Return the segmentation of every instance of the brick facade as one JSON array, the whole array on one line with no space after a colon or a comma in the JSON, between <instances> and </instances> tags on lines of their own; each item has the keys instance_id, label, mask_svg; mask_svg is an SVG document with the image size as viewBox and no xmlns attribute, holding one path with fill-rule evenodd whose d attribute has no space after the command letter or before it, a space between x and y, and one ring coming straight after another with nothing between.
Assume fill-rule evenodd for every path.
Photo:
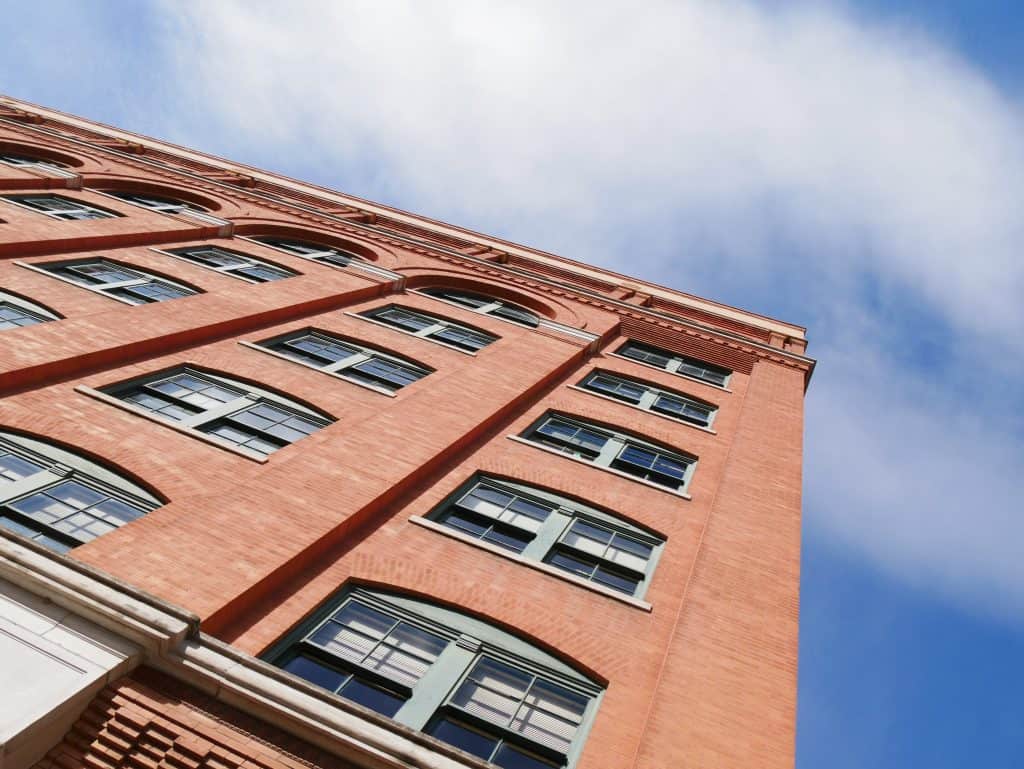
<instances>
[{"instance_id":1,"label":"brick facade","mask_svg":"<svg viewBox=\"0 0 1024 769\"><path fill-rule=\"evenodd\" d=\"M39 109L30 123L11 105L0 111L0 150L60 159L76 174L67 179L0 164L0 195L49 191L123 214L96 221L58 221L0 200L0 288L48 307L63 319L0 333L0 428L37 436L103 461L167 502L139 520L73 550L69 556L199 615L203 631L258 656L346 584L377 586L438 602L514 632L591 675L607 687L577 769L793 767L795 718L803 394L814 362L802 357L803 329L546 255L323 190ZM666 539L664 551L643 601L624 601L455 539L417 522L477 471L526 483L603 508ZM277 726L241 724L240 715L208 715L167 679L141 673L107 687L40 767L258 767L350 766L326 755L295 757L296 746L268 747ZM269 389L335 418L336 423L258 462L95 398L96 389L183 363ZM687 498L512 440L549 409L617 428L699 458ZM243 345L312 327L402 356L435 371L390 397ZM129 306L33 270L27 266L93 254L166 277L203 293L151 305ZM574 388L594 369L616 372L709 402L720 409L710 431ZM487 331L500 339L472 356L356 317L361 311L392 302ZM194 244L221 245L299 272L294 278L254 285L166 255L161 249ZM733 370L727 389L687 379L614 354L630 338ZM350 247L395 278L320 264L247 240L269 233ZM422 295L428 286L458 287L516 302L551 322L533 330ZM111 189L146 191L200 204L226 226L146 210L102 194Z\"/></svg>"}]
</instances>

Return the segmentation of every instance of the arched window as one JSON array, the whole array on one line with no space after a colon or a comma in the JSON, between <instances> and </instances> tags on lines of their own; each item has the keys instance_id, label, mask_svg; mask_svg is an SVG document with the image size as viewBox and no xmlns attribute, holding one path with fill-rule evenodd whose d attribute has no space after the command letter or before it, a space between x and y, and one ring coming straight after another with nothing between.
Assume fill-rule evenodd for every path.
<instances>
[{"instance_id":1,"label":"arched window","mask_svg":"<svg viewBox=\"0 0 1024 769\"><path fill-rule=\"evenodd\" d=\"M324 262L343 267L349 265L352 260L363 261L363 257L353 251L294 239L279 238L270 236L253 237L253 240L285 252L315 261Z\"/></svg>"},{"instance_id":2,"label":"arched window","mask_svg":"<svg viewBox=\"0 0 1024 769\"><path fill-rule=\"evenodd\" d=\"M433 370L395 355L383 352L375 348L341 339L325 332L307 328L261 342L256 346L327 373L388 393L394 392L430 374Z\"/></svg>"},{"instance_id":3,"label":"arched window","mask_svg":"<svg viewBox=\"0 0 1024 769\"><path fill-rule=\"evenodd\" d=\"M59 552L64 552L134 520L161 505L161 501L134 483L90 460L39 440L0 430L0 526L23 535Z\"/></svg>"},{"instance_id":4,"label":"arched window","mask_svg":"<svg viewBox=\"0 0 1024 769\"><path fill-rule=\"evenodd\" d=\"M137 206L166 213L179 213L185 211L203 211L206 210L192 203L157 195L116 190L104 190L106 194Z\"/></svg>"},{"instance_id":5,"label":"arched window","mask_svg":"<svg viewBox=\"0 0 1024 769\"><path fill-rule=\"evenodd\" d=\"M472 353L495 342L499 338L491 334L422 312L392 304L361 312L359 316L394 328L406 333Z\"/></svg>"},{"instance_id":6,"label":"arched window","mask_svg":"<svg viewBox=\"0 0 1024 769\"><path fill-rule=\"evenodd\" d=\"M27 265L31 268L125 303L136 305L157 302L194 295L199 292L192 288L149 273L137 268L130 268L118 263L97 256L83 259Z\"/></svg>"},{"instance_id":7,"label":"arched window","mask_svg":"<svg viewBox=\"0 0 1024 769\"><path fill-rule=\"evenodd\" d=\"M727 384L732 372L727 369L690 357L675 353L647 344L628 339L614 354L683 376L699 380L722 388Z\"/></svg>"},{"instance_id":8,"label":"arched window","mask_svg":"<svg viewBox=\"0 0 1024 769\"><path fill-rule=\"evenodd\" d=\"M638 478L648 483L683 493L691 478L696 464L696 459L645 441L631 435L556 413L549 413L528 428L521 436L524 440L570 456L587 463Z\"/></svg>"},{"instance_id":9,"label":"arched window","mask_svg":"<svg viewBox=\"0 0 1024 769\"><path fill-rule=\"evenodd\" d=\"M430 513L429 518L457 532L461 538L485 543L532 560L548 564L588 582L634 597L643 597L665 540L618 517L571 499L524 484L476 475Z\"/></svg>"},{"instance_id":10,"label":"arched window","mask_svg":"<svg viewBox=\"0 0 1024 769\"><path fill-rule=\"evenodd\" d=\"M207 269L222 273L248 282L259 283L289 278L299 274L290 269L258 259L247 254L212 245L201 245L165 250L161 252L180 259L194 263Z\"/></svg>"},{"instance_id":11,"label":"arched window","mask_svg":"<svg viewBox=\"0 0 1024 769\"><path fill-rule=\"evenodd\" d=\"M228 378L182 366L104 388L104 392L161 421L173 423L186 432L193 431L224 445L248 455L262 458L330 424L333 420L289 399Z\"/></svg>"},{"instance_id":12,"label":"arched window","mask_svg":"<svg viewBox=\"0 0 1024 769\"><path fill-rule=\"evenodd\" d=\"M50 172L58 172L59 175L64 175L63 171L67 166L63 163L49 159L43 159L19 154L15 154L0 152L0 162L15 167L27 167Z\"/></svg>"},{"instance_id":13,"label":"arched window","mask_svg":"<svg viewBox=\"0 0 1024 769\"><path fill-rule=\"evenodd\" d=\"M537 315L529 310L510 302L485 295L454 289L439 287L430 287L421 290L424 294L468 308L477 313L491 315L515 323L535 328L539 322Z\"/></svg>"},{"instance_id":14,"label":"arched window","mask_svg":"<svg viewBox=\"0 0 1024 769\"><path fill-rule=\"evenodd\" d=\"M595 713L602 687L545 651L484 621L421 600L354 587L336 597L266 655L271 662L302 678L506 769L548 769L572 766L580 752L585 733Z\"/></svg>"},{"instance_id":15,"label":"arched window","mask_svg":"<svg viewBox=\"0 0 1024 769\"><path fill-rule=\"evenodd\" d=\"M56 315L41 306L20 297L4 292L0 289L0 331L27 326L58 319Z\"/></svg>"},{"instance_id":16,"label":"arched window","mask_svg":"<svg viewBox=\"0 0 1024 769\"><path fill-rule=\"evenodd\" d=\"M58 195L41 194L43 195L5 195L3 199L18 206L32 210L58 220L84 220L114 218L120 216L120 214L70 198Z\"/></svg>"}]
</instances>

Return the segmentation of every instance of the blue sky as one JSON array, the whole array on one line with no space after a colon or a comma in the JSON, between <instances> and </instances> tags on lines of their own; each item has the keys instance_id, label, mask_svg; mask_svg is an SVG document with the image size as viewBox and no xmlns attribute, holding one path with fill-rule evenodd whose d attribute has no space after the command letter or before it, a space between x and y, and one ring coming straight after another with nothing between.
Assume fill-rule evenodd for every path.
<instances>
[{"instance_id":1,"label":"blue sky","mask_svg":"<svg viewBox=\"0 0 1024 769\"><path fill-rule=\"evenodd\" d=\"M731 0L633 4L329 4L220 2L6 3L6 40L0 48L0 92L351 192L808 326L818 369L808 395L798 757L799 769L1024 766L1024 560L1019 556L1024 535L1024 365L1024 220L1023 5L1008 0L805 2Z\"/></svg>"}]
</instances>

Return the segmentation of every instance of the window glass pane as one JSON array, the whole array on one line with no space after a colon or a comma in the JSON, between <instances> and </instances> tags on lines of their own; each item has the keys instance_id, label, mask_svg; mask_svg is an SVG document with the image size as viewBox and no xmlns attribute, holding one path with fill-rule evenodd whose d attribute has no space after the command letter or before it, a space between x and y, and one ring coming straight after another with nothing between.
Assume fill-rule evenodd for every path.
<instances>
[{"instance_id":1,"label":"window glass pane","mask_svg":"<svg viewBox=\"0 0 1024 769\"><path fill-rule=\"evenodd\" d=\"M329 621L316 631L310 639L313 643L338 656L357 663L361 663L377 645L377 640L373 637L356 631L336 622Z\"/></svg>"},{"instance_id":2,"label":"window glass pane","mask_svg":"<svg viewBox=\"0 0 1024 769\"><path fill-rule=\"evenodd\" d=\"M618 350L621 355L650 363L663 368L667 368L672 360L670 355L630 342Z\"/></svg>"},{"instance_id":3,"label":"window glass pane","mask_svg":"<svg viewBox=\"0 0 1024 769\"><path fill-rule=\"evenodd\" d=\"M588 578L591 576L595 568L595 564L577 557L572 556L565 552L557 549L549 558L548 562L552 565L583 577Z\"/></svg>"},{"instance_id":4,"label":"window glass pane","mask_svg":"<svg viewBox=\"0 0 1024 769\"><path fill-rule=\"evenodd\" d=\"M371 313L371 317L379 319L412 331L419 331L438 324L433 318L429 318L397 308L387 308L382 311Z\"/></svg>"},{"instance_id":5,"label":"window glass pane","mask_svg":"<svg viewBox=\"0 0 1024 769\"><path fill-rule=\"evenodd\" d=\"M283 665L284 669L316 685L335 692L339 686L351 676L344 674L323 665L307 657L298 656Z\"/></svg>"},{"instance_id":6,"label":"window glass pane","mask_svg":"<svg viewBox=\"0 0 1024 769\"><path fill-rule=\"evenodd\" d=\"M563 536L563 543L582 551L599 557L603 555L612 536L610 532L592 526L581 521L575 521L568 532Z\"/></svg>"},{"instance_id":7,"label":"window glass pane","mask_svg":"<svg viewBox=\"0 0 1024 769\"><path fill-rule=\"evenodd\" d=\"M483 539L516 552L522 552L529 543L532 538L530 535L509 529L505 529L497 527L492 527L483 537Z\"/></svg>"},{"instance_id":8,"label":"window glass pane","mask_svg":"<svg viewBox=\"0 0 1024 769\"><path fill-rule=\"evenodd\" d=\"M405 386L421 378L423 374L395 362L385 360L378 358L370 358L344 370L345 375L362 374L364 379L376 383L380 383L397 389Z\"/></svg>"},{"instance_id":9,"label":"window glass pane","mask_svg":"<svg viewBox=\"0 0 1024 769\"><path fill-rule=\"evenodd\" d=\"M471 728L449 718L442 718L427 730L431 735L466 752L487 760L491 755L498 743L498 739Z\"/></svg>"},{"instance_id":10,"label":"window glass pane","mask_svg":"<svg viewBox=\"0 0 1024 769\"><path fill-rule=\"evenodd\" d=\"M359 353L356 348L337 342L313 335L307 335L288 340L283 343L282 347L285 352L299 351L317 358L322 363L331 363L340 361ZM286 348L294 348L290 351Z\"/></svg>"},{"instance_id":11,"label":"window glass pane","mask_svg":"<svg viewBox=\"0 0 1024 769\"><path fill-rule=\"evenodd\" d=\"M6 451L0 447L0 485L19 480L27 477L43 470L43 466Z\"/></svg>"},{"instance_id":12,"label":"window glass pane","mask_svg":"<svg viewBox=\"0 0 1024 769\"><path fill-rule=\"evenodd\" d=\"M253 265L238 268L235 272L261 282L271 281L291 277L292 273L266 265Z\"/></svg>"},{"instance_id":13,"label":"window glass pane","mask_svg":"<svg viewBox=\"0 0 1024 769\"><path fill-rule=\"evenodd\" d=\"M482 536L485 532L489 531L490 527L476 521L472 518L468 516L462 515L456 510L452 510L444 515L442 522L457 529L461 530L474 536Z\"/></svg>"},{"instance_id":14,"label":"window glass pane","mask_svg":"<svg viewBox=\"0 0 1024 769\"><path fill-rule=\"evenodd\" d=\"M476 350L483 348L493 342L494 338L471 330L450 326L446 326L431 334L431 337L440 339L454 345L465 349Z\"/></svg>"},{"instance_id":15,"label":"window glass pane","mask_svg":"<svg viewBox=\"0 0 1024 769\"><path fill-rule=\"evenodd\" d=\"M63 553L67 552L71 549L70 545L65 542L49 536L43 532L33 528L21 522L6 516L0 515L0 527L24 536L59 553Z\"/></svg>"},{"instance_id":16,"label":"window glass pane","mask_svg":"<svg viewBox=\"0 0 1024 769\"><path fill-rule=\"evenodd\" d=\"M683 479L686 471L687 465L682 462L674 460L663 455L658 455L653 465L652 469L657 472L670 476L674 478Z\"/></svg>"},{"instance_id":17,"label":"window glass pane","mask_svg":"<svg viewBox=\"0 0 1024 769\"><path fill-rule=\"evenodd\" d=\"M245 265L251 263L250 259L216 248L199 248L195 249L184 249L173 252L181 256L184 256L211 266L224 267L229 267Z\"/></svg>"},{"instance_id":18,"label":"window glass pane","mask_svg":"<svg viewBox=\"0 0 1024 769\"><path fill-rule=\"evenodd\" d=\"M630 577L608 569L598 565L593 577L594 581L629 595L635 594L637 586L640 580L634 577Z\"/></svg>"},{"instance_id":19,"label":"window glass pane","mask_svg":"<svg viewBox=\"0 0 1024 769\"><path fill-rule=\"evenodd\" d=\"M538 679L532 687L523 704L510 725L511 729L534 741L564 753L569 747L582 718L587 703L587 699L557 685Z\"/></svg>"},{"instance_id":20,"label":"window glass pane","mask_svg":"<svg viewBox=\"0 0 1024 769\"><path fill-rule=\"evenodd\" d=\"M507 769L550 769L559 765L524 752L506 743L499 748L491 762L498 766Z\"/></svg>"},{"instance_id":21,"label":"window glass pane","mask_svg":"<svg viewBox=\"0 0 1024 769\"><path fill-rule=\"evenodd\" d=\"M508 725L533 678L507 665L483 657L474 667L469 676L458 689L452 699L453 704L474 715L500 725Z\"/></svg>"},{"instance_id":22,"label":"window glass pane","mask_svg":"<svg viewBox=\"0 0 1024 769\"><path fill-rule=\"evenodd\" d=\"M192 291L156 281L152 281L140 285L126 287L110 291L110 293L119 295L126 298L136 297L149 302L156 302L193 295Z\"/></svg>"},{"instance_id":23,"label":"window glass pane","mask_svg":"<svg viewBox=\"0 0 1024 769\"><path fill-rule=\"evenodd\" d=\"M140 279L140 275L131 271L126 270L110 263L97 262L68 266L69 270L83 276L96 283L114 283Z\"/></svg>"},{"instance_id":24,"label":"window glass pane","mask_svg":"<svg viewBox=\"0 0 1024 769\"><path fill-rule=\"evenodd\" d=\"M17 501L9 503L9 507L41 523L46 524L66 533L80 541L87 541L113 528L142 516L146 511L110 497L75 481L64 481L52 487Z\"/></svg>"},{"instance_id":25,"label":"window glass pane","mask_svg":"<svg viewBox=\"0 0 1024 769\"><path fill-rule=\"evenodd\" d=\"M0 302L0 331L37 324L47 320L20 308L5 302Z\"/></svg>"},{"instance_id":26,"label":"window glass pane","mask_svg":"<svg viewBox=\"0 0 1024 769\"><path fill-rule=\"evenodd\" d=\"M616 534L613 542L603 557L607 560L643 574L645 570L649 559L653 551L652 547L641 542Z\"/></svg>"},{"instance_id":27,"label":"window glass pane","mask_svg":"<svg viewBox=\"0 0 1024 769\"><path fill-rule=\"evenodd\" d=\"M405 702L404 698L378 687L373 686L361 680L357 677L353 677L339 692L343 697L389 717L393 717Z\"/></svg>"},{"instance_id":28,"label":"window glass pane","mask_svg":"<svg viewBox=\"0 0 1024 769\"><path fill-rule=\"evenodd\" d=\"M460 500L459 505L473 511L496 519L507 505L514 499L514 495L483 485L479 485Z\"/></svg>"},{"instance_id":29,"label":"window glass pane","mask_svg":"<svg viewBox=\"0 0 1024 769\"><path fill-rule=\"evenodd\" d=\"M537 317L532 313L524 309L505 304L493 310L490 314L518 323L533 327L537 326L539 322Z\"/></svg>"}]
</instances>

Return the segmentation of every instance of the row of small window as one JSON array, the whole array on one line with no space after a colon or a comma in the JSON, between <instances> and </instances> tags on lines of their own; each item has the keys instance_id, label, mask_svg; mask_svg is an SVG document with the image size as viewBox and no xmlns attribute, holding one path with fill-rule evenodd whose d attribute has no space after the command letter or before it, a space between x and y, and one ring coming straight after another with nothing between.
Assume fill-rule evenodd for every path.
<instances>
[{"instance_id":1,"label":"row of small window","mask_svg":"<svg viewBox=\"0 0 1024 769\"><path fill-rule=\"evenodd\" d=\"M508 769L564 767L578 754L584 724L592 718L600 687L547 655L515 638L480 621L419 601L355 590L334 601L268 655L272 662L312 683ZM82 458L23 437L0 435L0 525L62 552L138 518L160 505L160 501L131 483ZM625 571L638 568L647 555L606 525L584 529L578 520L563 537L562 547L584 559L599 559ZM508 517L510 510L532 504L531 515L564 516L565 511L548 497L530 497L493 481L476 483L457 503L476 515Z\"/></svg>"}]
</instances>

